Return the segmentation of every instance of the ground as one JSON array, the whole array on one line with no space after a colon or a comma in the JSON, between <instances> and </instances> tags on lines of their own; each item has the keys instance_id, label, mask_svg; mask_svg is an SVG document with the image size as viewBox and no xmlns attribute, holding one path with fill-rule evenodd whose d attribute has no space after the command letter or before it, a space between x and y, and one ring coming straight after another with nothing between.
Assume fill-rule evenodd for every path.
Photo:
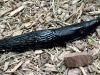
<instances>
[{"instance_id":1,"label":"ground","mask_svg":"<svg viewBox=\"0 0 100 75\"><path fill-rule=\"evenodd\" d=\"M84 38L70 43L66 43L66 48L61 47L57 47L50 49L37 50L35 51L31 50L24 52L20 53L12 52L6 52L2 54L1 52L0 57L0 75L99 75L100 73L100 30L99 26L96 30L96 32ZM97 18L100 13L100 1L98 0L27 0L0 0L0 39L13 36L19 35L37 30L42 30L46 29L57 28L73 24L78 23L83 21L87 21ZM65 65L63 60L64 56L70 53L74 53L75 52L87 52L91 54L93 56L94 60L92 64L83 67L75 68L69 68Z\"/></svg>"}]
</instances>

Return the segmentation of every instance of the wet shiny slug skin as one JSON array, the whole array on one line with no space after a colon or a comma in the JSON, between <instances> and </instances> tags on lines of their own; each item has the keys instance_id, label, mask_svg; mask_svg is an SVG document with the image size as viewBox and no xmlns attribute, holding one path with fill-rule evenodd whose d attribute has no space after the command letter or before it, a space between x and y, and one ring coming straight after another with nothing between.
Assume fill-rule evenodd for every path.
<instances>
[{"instance_id":1,"label":"wet shiny slug skin","mask_svg":"<svg viewBox=\"0 0 100 75\"><path fill-rule=\"evenodd\" d=\"M80 39L81 38L83 38L89 34L94 32L96 28L100 25L100 18L99 18L89 21L84 22L75 24L68 26L67 26L60 28L54 29L50 29L35 31L28 33L12 37L8 37L0 40L0 51L1 53L3 49L4 50L8 52L11 51L16 52L20 52L24 51L28 49L35 49L33 50L39 49L43 49L55 47L60 46L64 47L66 46L66 42L68 42Z\"/></svg>"}]
</instances>

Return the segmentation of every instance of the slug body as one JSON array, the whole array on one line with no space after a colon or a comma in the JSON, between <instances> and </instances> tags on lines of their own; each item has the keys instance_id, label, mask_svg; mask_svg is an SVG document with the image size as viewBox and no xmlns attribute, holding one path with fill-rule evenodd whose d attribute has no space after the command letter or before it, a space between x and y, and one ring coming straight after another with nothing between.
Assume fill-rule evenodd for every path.
<instances>
[{"instance_id":1,"label":"slug body","mask_svg":"<svg viewBox=\"0 0 100 75\"><path fill-rule=\"evenodd\" d=\"M80 39L81 38L82 38L91 33L94 33L92 32L96 30L95 29L100 25L100 18L96 18L98 19L93 20L80 23L74 24L69 26L61 27L63 28L54 29L50 29L35 31L28 33L12 37L5 38L0 40L0 51L2 52L4 50L8 52L10 51L19 52L25 51L27 49L35 49L33 50L37 49L50 48L58 46L62 46L64 47L66 46L66 42L68 42Z\"/></svg>"}]
</instances>

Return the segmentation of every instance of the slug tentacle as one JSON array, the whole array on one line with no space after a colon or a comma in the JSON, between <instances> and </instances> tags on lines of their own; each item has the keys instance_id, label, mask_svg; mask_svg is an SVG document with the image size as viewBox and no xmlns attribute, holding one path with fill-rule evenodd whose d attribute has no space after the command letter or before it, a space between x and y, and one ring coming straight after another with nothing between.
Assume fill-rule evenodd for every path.
<instances>
[{"instance_id":1,"label":"slug tentacle","mask_svg":"<svg viewBox=\"0 0 100 75\"><path fill-rule=\"evenodd\" d=\"M93 32L100 24L100 18L96 18L98 19L93 20L80 23L74 24L69 26L61 27L63 28L54 29L50 29L35 31L28 33L12 37L5 38L0 40L0 51L2 52L3 49L7 51L21 52L26 50L27 49L35 49L33 50L37 49L50 48L58 46L62 46L64 47L66 46L66 42L73 41L73 40L77 40L84 37L89 34Z\"/></svg>"}]
</instances>

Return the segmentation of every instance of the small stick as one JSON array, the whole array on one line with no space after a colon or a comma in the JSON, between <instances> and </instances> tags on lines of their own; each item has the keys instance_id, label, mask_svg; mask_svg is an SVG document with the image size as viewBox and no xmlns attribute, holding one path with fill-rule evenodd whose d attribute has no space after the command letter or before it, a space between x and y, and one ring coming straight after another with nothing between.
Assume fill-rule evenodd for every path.
<instances>
[{"instance_id":1,"label":"small stick","mask_svg":"<svg viewBox=\"0 0 100 75\"><path fill-rule=\"evenodd\" d=\"M12 73L16 71L23 63L22 61L10 71L5 71L8 73Z\"/></svg>"},{"instance_id":2,"label":"small stick","mask_svg":"<svg viewBox=\"0 0 100 75\"><path fill-rule=\"evenodd\" d=\"M82 68L84 67L80 67L81 72L82 70L83 75L87 75L84 69Z\"/></svg>"}]
</instances>

